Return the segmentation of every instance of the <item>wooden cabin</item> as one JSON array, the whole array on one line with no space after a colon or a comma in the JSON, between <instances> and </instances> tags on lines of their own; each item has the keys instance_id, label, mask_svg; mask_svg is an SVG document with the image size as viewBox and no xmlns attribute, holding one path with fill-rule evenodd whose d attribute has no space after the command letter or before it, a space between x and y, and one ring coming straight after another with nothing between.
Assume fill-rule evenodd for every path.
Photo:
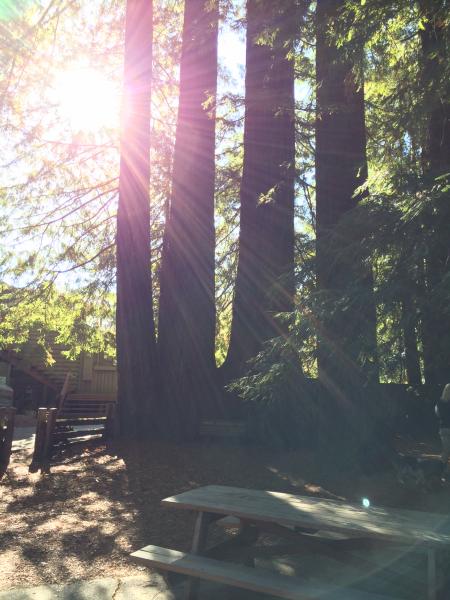
<instances>
[{"instance_id":1,"label":"wooden cabin","mask_svg":"<svg viewBox=\"0 0 450 600\"><path fill-rule=\"evenodd\" d=\"M39 332L32 332L27 342L19 348L5 348L0 351L0 374L14 390L14 404L19 411L51 406L55 404L57 397L62 390L67 373L70 373L69 386L69 393L78 395L101 396L115 397L117 392L117 369L112 359L99 355L91 355L84 353L74 360L67 357L65 353L67 348L56 342L57 334L52 332L46 335L46 342L45 347L39 340Z\"/></svg>"}]
</instances>

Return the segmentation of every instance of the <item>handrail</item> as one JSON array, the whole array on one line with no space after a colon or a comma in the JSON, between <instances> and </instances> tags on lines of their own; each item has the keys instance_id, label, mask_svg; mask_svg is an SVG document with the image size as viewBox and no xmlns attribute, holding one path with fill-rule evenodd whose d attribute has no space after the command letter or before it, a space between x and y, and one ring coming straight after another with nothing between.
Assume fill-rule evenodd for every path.
<instances>
[{"instance_id":1,"label":"handrail","mask_svg":"<svg viewBox=\"0 0 450 600\"><path fill-rule=\"evenodd\" d=\"M67 372L64 382L64 383L59 396L58 407L58 413L62 409L64 401L68 393L69 387L70 376L71 376L70 372Z\"/></svg>"}]
</instances>

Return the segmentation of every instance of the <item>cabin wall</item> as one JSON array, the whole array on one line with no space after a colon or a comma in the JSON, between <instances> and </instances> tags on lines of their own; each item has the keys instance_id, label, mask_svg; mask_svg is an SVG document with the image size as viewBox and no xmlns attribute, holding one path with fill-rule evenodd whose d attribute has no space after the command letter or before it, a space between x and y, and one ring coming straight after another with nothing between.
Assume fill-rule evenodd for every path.
<instances>
[{"instance_id":1,"label":"cabin wall","mask_svg":"<svg viewBox=\"0 0 450 600\"><path fill-rule=\"evenodd\" d=\"M95 357L84 355L80 357L81 364L80 375L77 391L102 394L117 394L117 369L111 360L104 359L103 357Z\"/></svg>"}]
</instances>

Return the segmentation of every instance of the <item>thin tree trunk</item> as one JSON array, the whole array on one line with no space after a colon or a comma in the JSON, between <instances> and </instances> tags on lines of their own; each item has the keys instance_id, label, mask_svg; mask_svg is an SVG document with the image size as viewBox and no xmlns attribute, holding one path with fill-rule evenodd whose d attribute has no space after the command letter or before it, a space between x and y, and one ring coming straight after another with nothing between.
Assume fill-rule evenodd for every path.
<instances>
[{"instance_id":1,"label":"thin tree trunk","mask_svg":"<svg viewBox=\"0 0 450 600\"><path fill-rule=\"evenodd\" d=\"M155 424L155 394L156 352L152 300L152 284L150 266L150 208L149 193L150 171L150 113L152 62L152 37L153 27L152 2L148 0L128 0L126 12L123 116L122 121L119 199L117 218L117 324L118 397L121 432L126 435L144 433Z\"/></svg>"},{"instance_id":2,"label":"thin tree trunk","mask_svg":"<svg viewBox=\"0 0 450 600\"><path fill-rule=\"evenodd\" d=\"M437 178L450 173L450 85L446 76L447 70L449 38L447 4L444 0L419 0L419 9L423 25L420 31L422 46L422 79L424 110L427 117L426 137L423 152L423 162L424 174L429 177L431 186ZM442 197L428 217L428 228L434 232L425 270L425 281L427 300L423 307L424 351L426 382L432 384L444 384L450 380L450 311L447 305L442 302L442 281L450 269L450 241L448 235L443 235L442 223L447 223L450 217L448 198Z\"/></svg>"},{"instance_id":3,"label":"thin tree trunk","mask_svg":"<svg viewBox=\"0 0 450 600\"><path fill-rule=\"evenodd\" d=\"M276 321L275 314L293 310L294 282L294 187L295 165L294 81L293 47L289 31L295 28L295 13L284 4L266 0L247 0L247 27L245 97L244 157L240 196L240 215L239 255L233 309L229 351L223 368L226 380L240 375L246 367L246 361L261 350L263 342L283 332L283 327ZM263 34L274 29L270 39L261 41Z\"/></svg>"},{"instance_id":4,"label":"thin tree trunk","mask_svg":"<svg viewBox=\"0 0 450 600\"><path fill-rule=\"evenodd\" d=\"M214 198L215 174L215 111L217 74L218 2L209 0L186 0L185 7L180 74L180 95L174 159L172 190L164 238L161 277L158 342L166 395L173 404L172 413L178 424L178 435L190 438L195 436L200 416L214 410L215 340L215 291L214 277L215 255Z\"/></svg>"},{"instance_id":5,"label":"thin tree trunk","mask_svg":"<svg viewBox=\"0 0 450 600\"><path fill-rule=\"evenodd\" d=\"M405 354L405 364L408 384L415 386L421 385L422 381L421 377L420 358L417 343L417 333L416 328L417 320L417 316L413 300L405 295L401 303L402 311L402 323Z\"/></svg>"},{"instance_id":6,"label":"thin tree trunk","mask_svg":"<svg viewBox=\"0 0 450 600\"><path fill-rule=\"evenodd\" d=\"M345 1L321 0L317 5L317 36L316 59L317 87L316 160L317 281L320 292L333 303L333 312L324 316L320 327L318 353L319 377L330 386L368 378L378 380L378 365L376 347L376 317L371 270L357 257L360 252L361 238L356 222L345 228L345 219L352 210L356 208L365 194L354 194L367 178L366 139L363 84L358 85L353 72L353 65L330 36L328 27L330 19L337 17L339 9L344 6Z\"/></svg>"}]
</instances>

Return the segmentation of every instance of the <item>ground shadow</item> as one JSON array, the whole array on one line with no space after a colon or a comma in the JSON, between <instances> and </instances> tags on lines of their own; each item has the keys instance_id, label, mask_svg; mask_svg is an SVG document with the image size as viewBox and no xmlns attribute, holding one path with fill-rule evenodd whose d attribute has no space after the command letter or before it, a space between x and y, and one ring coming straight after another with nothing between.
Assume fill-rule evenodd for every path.
<instances>
[{"instance_id":1,"label":"ground shadow","mask_svg":"<svg viewBox=\"0 0 450 600\"><path fill-rule=\"evenodd\" d=\"M161 499L204 485L216 484L358 501L363 493L376 503L438 510L447 511L450 498L448 493L420 498L420 494L407 494L384 474L371 479L355 478L354 474L334 471L312 454L301 452L276 452L263 448L214 444L197 444L177 445L153 441L146 443L121 443L110 447L82 448L67 453L59 464L52 465L50 475L28 474L30 450L24 449L14 455L13 464L2 484L2 519L0 573L7 572L7 561L15 564L9 578L13 585L64 582L110 575L115 576L143 573L129 561L129 553L145 545L152 544L180 550L189 550L195 517L186 511L172 511L161 506ZM269 557L267 552L260 560L272 568L279 568L278 560L289 566L289 554ZM226 534L220 529L214 532L212 541L220 541ZM300 567L295 561L290 565L294 571Z\"/></svg>"}]
</instances>

